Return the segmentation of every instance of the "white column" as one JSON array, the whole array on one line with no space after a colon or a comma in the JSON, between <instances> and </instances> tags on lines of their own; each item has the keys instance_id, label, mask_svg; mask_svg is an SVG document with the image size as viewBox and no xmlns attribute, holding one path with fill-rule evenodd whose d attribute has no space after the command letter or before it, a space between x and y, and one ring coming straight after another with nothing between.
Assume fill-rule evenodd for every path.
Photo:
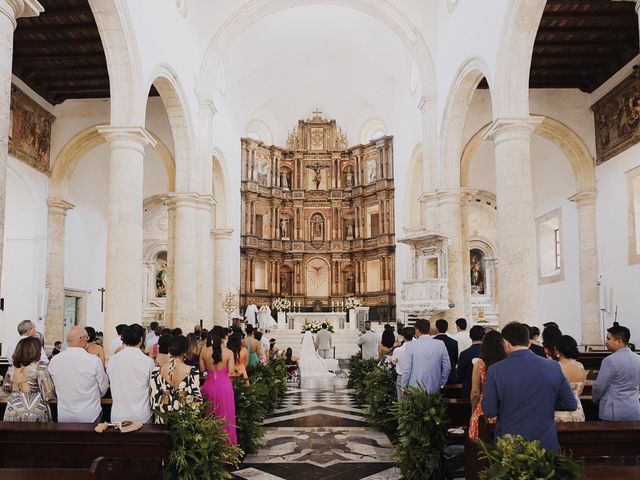
<instances>
[{"instance_id":1,"label":"white column","mask_svg":"<svg viewBox=\"0 0 640 480\"><path fill-rule=\"evenodd\" d=\"M210 196L201 196L197 205L197 239L198 245L197 252L197 258L198 276L197 274L198 319L203 319L204 326L209 329L214 325L213 316L214 301L213 294L213 243L211 235L212 215L212 208L215 200Z\"/></svg>"},{"instance_id":2,"label":"white column","mask_svg":"<svg viewBox=\"0 0 640 480\"><path fill-rule=\"evenodd\" d=\"M532 325L538 324L537 313L537 259L532 187L530 141L532 133L542 119L534 117L499 119L495 120L485 134L485 138L494 140L495 145L497 214L498 228L498 258L501 266L498 271L499 289L499 317L501 326L514 320Z\"/></svg>"},{"instance_id":3,"label":"white column","mask_svg":"<svg viewBox=\"0 0 640 480\"><path fill-rule=\"evenodd\" d=\"M579 231L580 286L581 319L582 325L581 344L597 344L602 342L599 315L598 264L596 217L596 192L582 192L570 197L570 200L575 202L578 211Z\"/></svg>"},{"instance_id":4,"label":"white column","mask_svg":"<svg viewBox=\"0 0 640 480\"><path fill-rule=\"evenodd\" d=\"M465 284L469 282L469 278L465 276L465 262L468 262L468 256L465 252L462 227L462 203L464 196L460 190L451 190L447 191L440 191L436 194L439 201L438 206L440 223L439 228L440 233L448 238L448 279L449 301L455 305L446 314L451 327L457 318L467 316L469 309L467 305L471 300L465 297Z\"/></svg>"},{"instance_id":5,"label":"white column","mask_svg":"<svg viewBox=\"0 0 640 480\"><path fill-rule=\"evenodd\" d=\"M6 190L7 163L8 157L8 141L10 113L13 43L14 32L17 18L38 16L44 9L36 0L0 0L0 278L2 273L3 259Z\"/></svg>"},{"instance_id":6,"label":"white column","mask_svg":"<svg viewBox=\"0 0 640 480\"><path fill-rule=\"evenodd\" d=\"M199 195L194 193L169 193L168 206L175 216L174 251L168 253L173 256L173 276L170 280L172 287L172 297L166 300L172 304L173 325L182 329L184 334L191 332L199 320L198 313L198 290L197 286L198 278L198 232L196 227L198 212Z\"/></svg>"},{"instance_id":7,"label":"white column","mask_svg":"<svg viewBox=\"0 0 640 480\"><path fill-rule=\"evenodd\" d=\"M104 328L106 345L116 336L115 326L120 323L132 323L141 321L143 285L143 169L145 145L155 145L155 141L147 131L140 127L121 127L99 126L98 131L107 139L110 149L107 253Z\"/></svg>"},{"instance_id":8,"label":"white column","mask_svg":"<svg viewBox=\"0 0 640 480\"><path fill-rule=\"evenodd\" d=\"M48 210L47 233L47 259L46 272L47 306L45 326L45 337L51 344L58 340L63 340L64 322L64 256L65 234L65 220L67 211L75 206L61 199L51 198L47 200Z\"/></svg>"},{"instance_id":9,"label":"white column","mask_svg":"<svg viewBox=\"0 0 640 480\"><path fill-rule=\"evenodd\" d=\"M223 296L231 290L230 265L230 250L231 238L233 233L233 229L214 229L211 231L214 241L214 284L213 288L214 316L214 324L219 325L227 326L227 317L226 313L222 307ZM249 277L252 273L248 271L247 276Z\"/></svg>"}]
</instances>

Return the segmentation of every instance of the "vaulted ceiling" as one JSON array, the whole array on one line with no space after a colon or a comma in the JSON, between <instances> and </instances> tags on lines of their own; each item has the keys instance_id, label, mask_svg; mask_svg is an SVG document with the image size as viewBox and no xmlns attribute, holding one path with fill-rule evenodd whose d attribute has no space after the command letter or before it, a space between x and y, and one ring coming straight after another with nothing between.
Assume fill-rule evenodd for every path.
<instances>
[{"instance_id":1,"label":"vaulted ceiling","mask_svg":"<svg viewBox=\"0 0 640 480\"><path fill-rule=\"evenodd\" d=\"M604 0L548 0L534 46L530 78L530 88L576 88L591 93L639 53L638 21L633 2ZM69 99L109 98L109 80L105 56L97 26L87 0L40 0L45 10L39 17L19 19L14 42L13 72L50 103L57 104ZM158 94L153 88L151 95Z\"/></svg>"}]
</instances>

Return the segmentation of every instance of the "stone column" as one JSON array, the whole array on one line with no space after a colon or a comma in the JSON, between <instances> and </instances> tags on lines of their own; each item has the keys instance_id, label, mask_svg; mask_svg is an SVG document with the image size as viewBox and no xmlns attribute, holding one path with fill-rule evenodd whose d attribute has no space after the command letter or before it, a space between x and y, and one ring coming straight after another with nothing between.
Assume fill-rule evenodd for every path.
<instances>
[{"instance_id":1,"label":"stone column","mask_svg":"<svg viewBox=\"0 0 640 480\"><path fill-rule=\"evenodd\" d=\"M222 301L225 294L231 291L230 264L230 247L233 229L212 229L212 234L214 242L214 263L213 298L214 324L227 326L227 318L226 313L222 307ZM253 272L248 272L247 276L251 276Z\"/></svg>"},{"instance_id":2,"label":"stone column","mask_svg":"<svg viewBox=\"0 0 640 480\"><path fill-rule=\"evenodd\" d=\"M465 284L470 280L464 276L465 262L468 262L468 253L465 253L462 226L462 203L464 196L460 190L442 190L437 192L439 217L440 221L439 232L448 238L448 278L449 300L454 306L446 314L451 328L458 317L466 317L469 310L467 306L470 300L465 294Z\"/></svg>"},{"instance_id":3,"label":"stone column","mask_svg":"<svg viewBox=\"0 0 640 480\"><path fill-rule=\"evenodd\" d=\"M17 18L38 16L44 10L40 3L34 0L0 0L0 278L2 273L3 259L5 212L7 167L8 155L8 141L10 113L13 43L14 32Z\"/></svg>"},{"instance_id":4,"label":"stone column","mask_svg":"<svg viewBox=\"0 0 640 480\"><path fill-rule=\"evenodd\" d=\"M513 321L523 322L532 325L538 324L537 313L537 259L532 187L530 141L533 131L543 120L538 117L496 119L485 134L485 139L492 139L495 144L497 215L499 261L498 280L500 287L498 296L500 326Z\"/></svg>"},{"instance_id":5,"label":"stone column","mask_svg":"<svg viewBox=\"0 0 640 480\"><path fill-rule=\"evenodd\" d=\"M582 325L581 344L597 344L602 342L602 337L599 314L598 263L596 218L596 192L581 192L569 198L575 202L578 211L579 231L580 286L581 319Z\"/></svg>"},{"instance_id":6,"label":"stone column","mask_svg":"<svg viewBox=\"0 0 640 480\"><path fill-rule=\"evenodd\" d=\"M120 323L128 323L141 322L143 283L143 172L144 148L148 145L155 145L155 141L147 131L140 127L123 127L99 126L98 130L106 138L110 148L108 221L105 310L104 321L105 344L109 344L116 335L115 326Z\"/></svg>"},{"instance_id":7,"label":"stone column","mask_svg":"<svg viewBox=\"0 0 640 480\"><path fill-rule=\"evenodd\" d=\"M211 196L201 196L197 203L196 220L197 238L197 301L198 311L196 320L203 319L203 323L208 330L214 325L213 314L214 303L213 292L213 242L211 234L211 228L213 219L212 212L214 201Z\"/></svg>"},{"instance_id":8,"label":"stone column","mask_svg":"<svg viewBox=\"0 0 640 480\"><path fill-rule=\"evenodd\" d=\"M198 255L198 233L197 228L199 196L194 193L169 193L168 208L174 211L175 219L175 237L174 251L168 253L174 257L173 279L171 279L173 296L166 300L172 303L173 319L173 325L182 329L184 334L193 331L193 327L198 323L198 290L197 285L199 260Z\"/></svg>"},{"instance_id":9,"label":"stone column","mask_svg":"<svg viewBox=\"0 0 640 480\"><path fill-rule=\"evenodd\" d=\"M48 210L47 233L47 258L46 273L47 305L45 327L45 337L51 344L58 340L63 340L64 326L64 256L65 234L65 221L67 210L74 208L72 204L56 198L51 198L47 200Z\"/></svg>"}]
</instances>

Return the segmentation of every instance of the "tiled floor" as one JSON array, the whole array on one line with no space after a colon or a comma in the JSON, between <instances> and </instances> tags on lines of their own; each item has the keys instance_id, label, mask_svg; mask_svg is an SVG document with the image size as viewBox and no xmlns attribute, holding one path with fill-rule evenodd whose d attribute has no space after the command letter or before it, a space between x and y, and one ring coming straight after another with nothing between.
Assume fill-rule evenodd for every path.
<instances>
[{"instance_id":1,"label":"tiled floor","mask_svg":"<svg viewBox=\"0 0 640 480\"><path fill-rule=\"evenodd\" d=\"M351 391L346 388L347 378L337 376L329 379L310 379L304 382L301 389L290 388L280 409L265 421L265 436L262 441L263 448L256 454L247 456L238 471L233 473L237 479L271 480L398 480L401 474L394 468L394 455L393 448L387 436L368 426L364 418L364 410L354 404Z\"/></svg>"}]
</instances>

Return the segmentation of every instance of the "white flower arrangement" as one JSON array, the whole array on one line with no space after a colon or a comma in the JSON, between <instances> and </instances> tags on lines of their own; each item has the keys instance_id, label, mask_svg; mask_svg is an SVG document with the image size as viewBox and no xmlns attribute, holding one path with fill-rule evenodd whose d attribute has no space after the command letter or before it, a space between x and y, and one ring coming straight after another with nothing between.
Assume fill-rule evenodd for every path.
<instances>
[{"instance_id":1,"label":"white flower arrangement","mask_svg":"<svg viewBox=\"0 0 640 480\"><path fill-rule=\"evenodd\" d=\"M362 300L356 297L350 297L348 298L347 298L344 304L344 308L347 310L354 308L360 307L362 304Z\"/></svg>"},{"instance_id":2,"label":"white flower arrangement","mask_svg":"<svg viewBox=\"0 0 640 480\"><path fill-rule=\"evenodd\" d=\"M316 333L322 328L322 324L325 323L329 332L334 333L334 329L333 325L329 322L325 322L317 320L312 321L306 321L302 327L301 333L305 333L309 329L312 333Z\"/></svg>"},{"instance_id":3,"label":"white flower arrangement","mask_svg":"<svg viewBox=\"0 0 640 480\"><path fill-rule=\"evenodd\" d=\"M275 310L280 311L288 311L291 307L291 302L289 299L283 298L278 298L273 301L272 306Z\"/></svg>"}]
</instances>

